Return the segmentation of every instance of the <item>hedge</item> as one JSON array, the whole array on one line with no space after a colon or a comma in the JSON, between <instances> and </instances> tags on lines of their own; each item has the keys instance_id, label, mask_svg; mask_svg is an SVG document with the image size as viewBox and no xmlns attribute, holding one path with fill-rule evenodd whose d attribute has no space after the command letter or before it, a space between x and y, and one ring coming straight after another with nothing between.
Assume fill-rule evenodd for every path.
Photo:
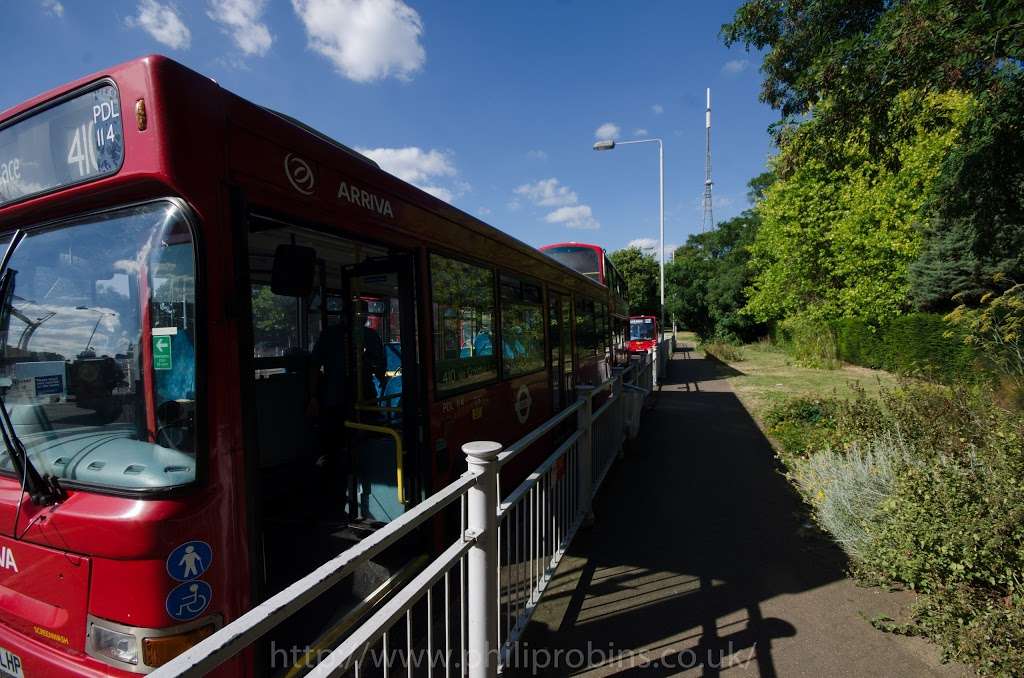
<instances>
[{"instance_id":1,"label":"hedge","mask_svg":"<svg viewBox=\"0 0 1024 678\"><path fill-rule=\"evenodd\" d=\"M844 319L831 322L831 328L836 344L836 355L842 361L901 374L923 375L940 381L950 382L966 378L975 372L976 356L972 348L964 344L960 336L944 336L952 329L939 314L914 313L890 319L874 326L862 320Z\"/></svg>"},{"instance_id":2,"label":"hedge","mask_svg":"<svg viewBox=\"0 0 1024 678\"><path fill-rule=\"evenodd\" d=\"M790 318L773 327L772 338L803 364L814 367L834 367L840 361L895 373L923 376L944 382L971 379L977 372L976 356L972 348L964 344L960 336L944 336L952 328L940 314L913 313L873 324L863 320L848 318L827 322L810 320L806 318Z\"/></svg>"}]
</instances>

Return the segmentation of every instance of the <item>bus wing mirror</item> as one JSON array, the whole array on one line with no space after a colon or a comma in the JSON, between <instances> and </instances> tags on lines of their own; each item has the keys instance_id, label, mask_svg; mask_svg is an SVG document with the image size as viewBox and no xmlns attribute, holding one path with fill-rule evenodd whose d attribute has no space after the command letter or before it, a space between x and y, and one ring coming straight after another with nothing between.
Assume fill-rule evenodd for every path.
<instances>
[{"instance_id":1,"label":"bus wing mirror","mask_svg":"<svg viewBox=\"0 0 1024 678\"><path fill-rule=\"evenodd\" d=\"M271 290L275 295L306 298L312 294L314 286L314 276L316 264L316 251L312 248L296 245L283 244L277 246L274 257L271 284Z\"/></svg>"}]
</instances>

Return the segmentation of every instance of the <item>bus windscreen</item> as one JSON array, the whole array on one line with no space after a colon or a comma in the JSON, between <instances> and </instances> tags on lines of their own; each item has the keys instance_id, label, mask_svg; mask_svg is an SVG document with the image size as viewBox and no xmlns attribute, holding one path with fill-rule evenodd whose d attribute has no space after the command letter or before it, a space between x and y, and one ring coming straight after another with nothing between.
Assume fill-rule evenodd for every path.
<instances>
[{"instance_id":1,"label":"bus windscreen","mask_svg":"<svg viewBox=\"0 0 1024 678\"><path fill-rule=\"evenodd\" d=\"M599 260L597 252L591 248L581 247L564 246L545 249L544 253L566 266L598 282L602 282L600 278Z\"/></svg>"},{"instance_id":2,"label":"bus windscreen","mask_svg":"<svg viewBox=\"0 0 1024 678\"><path fill-rule=\"evenodd\" d=\"M89 91L20 118L0 129L0 206L13 201L114 173L121 167L124 155L123 133L118 94L114 85L104 84Z\"/></svg>"},{"instance_id":3,"label":"bus windscreen","mask_svg":"<svg viewBox=\"0 0 1024 678\"><path fill-rule=\"evenodd\" d=\"M630 340L637 341L651 340L655 338L655 329L654 322L651 318L639 319L630 319Z\"/></svg>"}]
</instances>

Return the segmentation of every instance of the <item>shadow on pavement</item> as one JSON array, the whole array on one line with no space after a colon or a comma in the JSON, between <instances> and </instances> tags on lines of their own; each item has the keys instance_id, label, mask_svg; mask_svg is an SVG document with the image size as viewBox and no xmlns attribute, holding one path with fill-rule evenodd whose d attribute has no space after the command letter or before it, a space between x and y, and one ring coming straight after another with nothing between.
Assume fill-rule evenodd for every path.
<instances>
[{"instance_id":1,"label":"shadow on pavement","mask_svg":"<svg viewBox=\"0 0 1024 678\"><path fill-rule=\"evenodd\" d=\"M524 635L509 675L678 675L688 668L696 675L719 676L731 666L758 669L742 675L776 676L772 641L802 632L789 620L762 616L761 603L769 598L819 587L844 577L846 562L841 550L828 543L812 550L802 536L797 499L787 481L775 471L772 448L729 387L706 383L725 376L728 365L687 355L670 362L669 380L646 419L637 446L611 471L594 505L596 524L578 535L543 602L542 609ZM561 661L553 656L536 654L540 647L563 652Z\"/></svg>"}]
</instances>

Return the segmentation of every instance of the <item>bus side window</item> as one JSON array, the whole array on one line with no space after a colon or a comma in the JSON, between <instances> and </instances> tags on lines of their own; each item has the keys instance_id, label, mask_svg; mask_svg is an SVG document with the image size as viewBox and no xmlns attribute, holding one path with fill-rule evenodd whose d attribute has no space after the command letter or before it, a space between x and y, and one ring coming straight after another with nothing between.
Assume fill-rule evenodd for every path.
<instances>
[{"instance_id":1,"label":"bus side window","mask_svg":"<svg viewBox=\"0 0 1024 678\"><path fill-rule=\"evenodd\" d=\"M497 342L494 332L495 301L494 296L494 273L488 269L435 254L430 254L431 289L433 309L433 335L436 387L439 395L492 381L497 378Z\"/></svg>"},{"instance_id":2,"label":"bus side window","mask_svg":"<svg viewBox=\"0 0 1024 678\"><path fill-rule=\"evenodd\" d=\"M513 377L531 373L544 369L544 335L542 294L539 286L502 274L501 279L501 334L504 377Z\"/></svg>"}]
</instances>

